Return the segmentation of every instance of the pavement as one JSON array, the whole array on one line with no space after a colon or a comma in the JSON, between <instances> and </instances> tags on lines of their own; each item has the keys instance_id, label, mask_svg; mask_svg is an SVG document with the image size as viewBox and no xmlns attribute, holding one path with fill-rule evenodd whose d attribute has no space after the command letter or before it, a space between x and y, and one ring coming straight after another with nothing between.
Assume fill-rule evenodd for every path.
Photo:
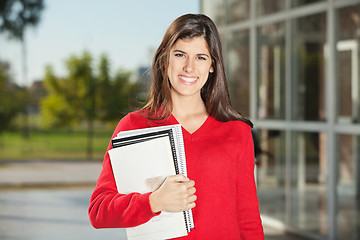
<instances>
[{"instance_id":1,"label":"pavement","mask_svg":"<svg viewBox=\"0 0 360 240\"><path fill-rule=\"evenodd\" d=\"M98 161L31 161L13 162L9 161L7 162L0 163L0 188L29 187L41 187L64 186L93 186L96 182L101 170L102 163Z\"/></svg>"},{"instance_id":2,"label":"pavement","mask_svg":"<svg viewBox=\"0 0 360 240\"><path fill-rule=\"evenodd\" d=\"M18 189L59 188L76 187L90 189L94 187L97 179L101 171L102 163L99 161L22 161L20 162L4 161L0 163L0 190ZM287 233L281 229L274 228L271 224L267 225L263 218L265 237L268 240L288 240L305 239Z\"/></svg>"}]
</instances>

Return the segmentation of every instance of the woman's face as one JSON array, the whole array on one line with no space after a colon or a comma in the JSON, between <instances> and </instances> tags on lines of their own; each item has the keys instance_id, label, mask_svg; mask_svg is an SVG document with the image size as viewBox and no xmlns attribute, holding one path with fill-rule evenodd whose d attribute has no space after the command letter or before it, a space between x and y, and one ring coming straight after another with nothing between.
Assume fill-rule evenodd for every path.
<instances>
[{"instance_id":1,"label":"woman's face","mask_svg":"<svg viewBox=\"0 0 360 240\"><path fill-rule=\"evenodd\" d=\"M213 72L211 56L208 50L208 46L206 40L202 37L196 37L192 38L186 38L177 40L170 51L168 71L168 75L171 85L171 93L173 97L176 96L180 97L191 96L201 97L200 91L208 79L209 72Z\"/></svg>"}]
</instances>

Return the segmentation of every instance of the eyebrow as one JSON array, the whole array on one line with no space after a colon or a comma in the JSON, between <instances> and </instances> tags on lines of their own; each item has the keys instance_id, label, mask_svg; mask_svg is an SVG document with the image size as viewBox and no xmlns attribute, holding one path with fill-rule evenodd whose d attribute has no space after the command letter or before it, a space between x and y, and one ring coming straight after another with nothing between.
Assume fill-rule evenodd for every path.
<instances>
[{"instance_id":1,"label":"eyebrow","mask_svg":"<svg viewBox=\"0 0 360 240\"><path fill-rule=\"evenodd\" d=\"M199 53L195 55L200 56L205 56L209 58L209 55L204 53ZM179 52L183 54L187 54L186 53L185 51L175 49L174 52Z\"/></svg>"}]
</instances>

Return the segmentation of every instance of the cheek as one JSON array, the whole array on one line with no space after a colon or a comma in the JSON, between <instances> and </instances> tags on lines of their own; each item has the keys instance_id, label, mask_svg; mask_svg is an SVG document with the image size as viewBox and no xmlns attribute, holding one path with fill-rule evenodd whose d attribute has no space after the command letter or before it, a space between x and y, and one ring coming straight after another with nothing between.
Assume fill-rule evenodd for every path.
<instances>
[{"instance_id":1,"label":"cheek","mask_svg":"<svg viewBox=\"0 0 360 240\"><path fill-rule=\"evenodd\" d=\"M167 73L168 78L170 83L172 82L173 78L172 72L173 72L171 67L169 66Z\"/></svg>"},{"instance_id":2,"label":"cheek","mask_svg":"<svg viewBox=\"0 0 360 240\"><path fill-rule=\"evenodd\" d=\"M175 68L174 69L174 64L170 61L168 66L167 73L169 77L170 78L172 74L173 73Z\"/></svg>"},{"instance_id":3,"label":"cheek","mask_svg":"<svg viewBox=\"0 0 360 240\"><path fill-rule=\"evenodd\" d=\"M202 74L203 78L207 80L209 76L210 72L210 68L205 68L204 70L203 68Z\"/></svg>"},{"instance_id":4,"label":"cheek","mask_svg":"<svg viewBox=\"0 0 360 240\"><path fill-rule=\"evenodd\" d=\"M203 86L207 81L209 76L209 75L210 74L207 74L203 76L204 78Z\"/></svg>"},{"instance_id":5,"label":"cheek","mask_svg":"<svg viewBox=\"0 0 360 240\"><path fill-rule=\"evenodd\" d=\"M169 65L167 72L167 75L170 88L171 87L173 86L174 80L173 72L174 72L171 66Z\"/></svg>"}]
</instances>

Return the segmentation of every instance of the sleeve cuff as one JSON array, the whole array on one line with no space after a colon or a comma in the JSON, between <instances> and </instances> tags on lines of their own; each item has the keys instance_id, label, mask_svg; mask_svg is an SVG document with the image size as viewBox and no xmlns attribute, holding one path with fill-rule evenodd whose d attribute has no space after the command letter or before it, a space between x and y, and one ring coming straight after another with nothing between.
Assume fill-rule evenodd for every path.
<instances>
[{"instance_id":1,"label":"sleeve cuff","mask_svg":"<svg viewBox=\"0 0 360 240\"><path fill-rule=\"evenodd\" d=\"M142 197L141 201L143 201L143 206L145 206L145 212L147 212L151 218L152 217L157 216L161 214L161 212L154 213L151 208L150 203L149 197L151 193L152 192L148 192L148 193L142 195Z\"/></svg>"}]
</instances>

